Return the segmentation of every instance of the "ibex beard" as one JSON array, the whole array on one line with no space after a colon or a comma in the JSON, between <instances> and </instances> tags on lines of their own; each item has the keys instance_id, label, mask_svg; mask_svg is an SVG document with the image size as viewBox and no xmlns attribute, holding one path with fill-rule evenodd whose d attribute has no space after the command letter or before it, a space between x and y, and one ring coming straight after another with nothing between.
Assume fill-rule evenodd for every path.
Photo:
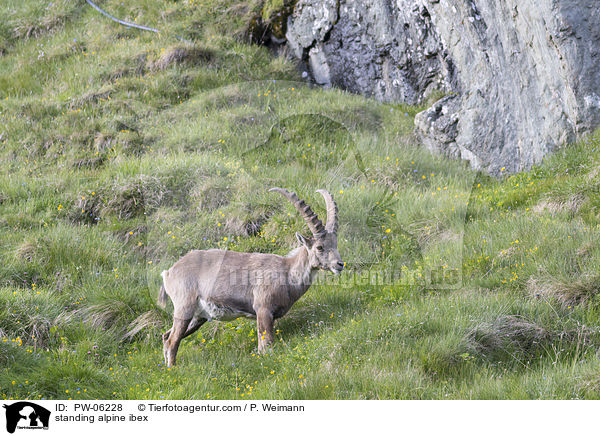
<instances>
[{"instance_id":1,"label":"ibex beard","mask_svg":"<svg viewBox=\"0 0 600 436\"><path fill-rule=\"evenodd\" d=\"M170 367L175 365L177 351L181 340L197 331L206 321L217 320L226 321L241 317L248 317L257 319L258 351L263 354L273 342L273 321L286 314L291 307L309 288L318 270L324 270L339 274L345 266L337 249L338 210L331 194L325 190L317 190L326 199L327 219L324 226L310 207L294 193L281 188L273 188L269 191L278 192L289 200L304 219L313 236L308 237L295 233L300 245L285 256L260 253L244 253L225 250L194 250L185 255L168 270L162 273L163 281L158 302L165 308L168 295L174 304L173 327L163 334L163 351L166 364Z\"/></svg>"}]
</instances>

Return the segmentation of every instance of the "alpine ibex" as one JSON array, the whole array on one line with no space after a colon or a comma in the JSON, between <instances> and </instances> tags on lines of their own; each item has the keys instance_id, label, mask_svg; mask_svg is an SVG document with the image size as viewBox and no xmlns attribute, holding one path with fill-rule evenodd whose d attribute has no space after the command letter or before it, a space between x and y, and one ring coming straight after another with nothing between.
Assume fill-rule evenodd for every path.
<instances>
[{"instance_id":1,"label":"alpine ibex","mask_svg":"<svg viewBox=\"0 0 600 436\"><path fill-rule=\"evenodd\" d=\"M264 353L273 340L273 322L287 313L291 307L310 287L316 272L320 269L340 273L345 266L337 249L338 210L331 194L325 190L317 190L326 199L327 219L325 226L307 204L294 193L281 188L273 188L268 191L279 192L293 204L306 222L313 236L308 238L296 232L296 236L301 245L286 256L260 253L245 253L223 250L193 250L180 259L168 270L162 273L163 282L158 301L161 306L166 307L167 295L171 298L174 308L172 329L163 334L163 354L168 367L174 365L178 348L182 339L197 331L208 320L230 320L240 317L248 317L257 319L258 351Z\"/></svg>"}]
</instances>

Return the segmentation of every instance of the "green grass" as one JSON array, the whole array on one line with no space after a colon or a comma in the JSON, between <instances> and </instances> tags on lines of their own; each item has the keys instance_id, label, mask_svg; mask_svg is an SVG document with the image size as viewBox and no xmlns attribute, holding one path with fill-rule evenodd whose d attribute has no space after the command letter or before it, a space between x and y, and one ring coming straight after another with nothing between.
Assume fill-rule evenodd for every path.
<instances>
[{"instance_id":1,"label":"green grass","mask_svg":"<svg viewBox=\"0 0 600 436\"><path fill-rule=\"evenodd\" d=\"M0 388L3 399L248 399L336 399L599 398L600 248L600 189L600 132L563 149L530 171L495 179L473 172L465 164L429 154L412 137L414 115L423 108L383 104L337 90L311 89L302 83L296 65L246 41L254 19L270 20L290 2L186 1L103 1L100 5L119 17L162 29L159 35L118 26L81 2L12 1L0 5L0 72ZM348 267L339 280L320 272L319 281L278 323L273 353L258 356L255 324L249 320L208 324L182 344L177 368L163 367L161 333L169 327L170 315L155 305L162 272L190 249L223 248L284 254L295 246L295 231L308 231L291 206L267 190L274 185L296 190L321 216L326 212L317 188L327 188L334 194L340 209L339 249ZM180 43L175 34L193 42Z\"/></svg>"}]
</instances>

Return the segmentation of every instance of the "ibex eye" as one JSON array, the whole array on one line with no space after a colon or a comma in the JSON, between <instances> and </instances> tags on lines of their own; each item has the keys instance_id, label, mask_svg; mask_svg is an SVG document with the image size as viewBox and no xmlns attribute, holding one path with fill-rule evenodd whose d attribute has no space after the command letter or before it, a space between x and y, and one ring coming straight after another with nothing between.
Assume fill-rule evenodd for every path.
<instances>
[{"instance_id":1,"label":"ibex eye","mask_svg":"<svg viewBox=\"0 0 600 436\"><path fill-rule=\"evenodd\" d=\"M321 246L317 246L316 248L318 252L323 252L323 247Z\"/></svg>"}]
</instances>

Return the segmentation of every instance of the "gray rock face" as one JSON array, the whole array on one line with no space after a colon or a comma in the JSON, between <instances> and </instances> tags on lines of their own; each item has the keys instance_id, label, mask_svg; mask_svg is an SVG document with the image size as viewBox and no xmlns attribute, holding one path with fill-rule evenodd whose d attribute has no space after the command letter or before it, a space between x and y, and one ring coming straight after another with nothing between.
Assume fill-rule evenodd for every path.
<instances>
[{"instance_id":1,"label":"gray rock face","mask_svg":"<svg viewBox=\"0 0 600 436\"><path fill-rule=\"evenodd\" d=\"M451 66L436 31L432 26L431 19L426 8L411 0L399 0L393 4L387 0L374 0L365 2L328 0L324 2L300 0L288 24L287 39L297 57L307 59L316 82L328 86L335 86L374 97L383 101L417 103L435 89L450 90L449 82L452 78Z\"/></svg>"},{"instance_id":2,"label":"gray rock face","mask_svg":"<svg viewBox=\"0 0 600 436\"><path fill-rule=\"evenodd\" d=\"M600 124L600 3L587 0L506 0L499 2L476 0L362 0L299 0L288 24L287 39L296 56L308 61L315 80L323 85L336 86L388 102L418 103L435 89L453 93L415 117L416 132L426 147L468 160L473 166L497 174L502 168L513 172L529 168L559 145L572 141Z\"/></svg>"}]
</instances>

